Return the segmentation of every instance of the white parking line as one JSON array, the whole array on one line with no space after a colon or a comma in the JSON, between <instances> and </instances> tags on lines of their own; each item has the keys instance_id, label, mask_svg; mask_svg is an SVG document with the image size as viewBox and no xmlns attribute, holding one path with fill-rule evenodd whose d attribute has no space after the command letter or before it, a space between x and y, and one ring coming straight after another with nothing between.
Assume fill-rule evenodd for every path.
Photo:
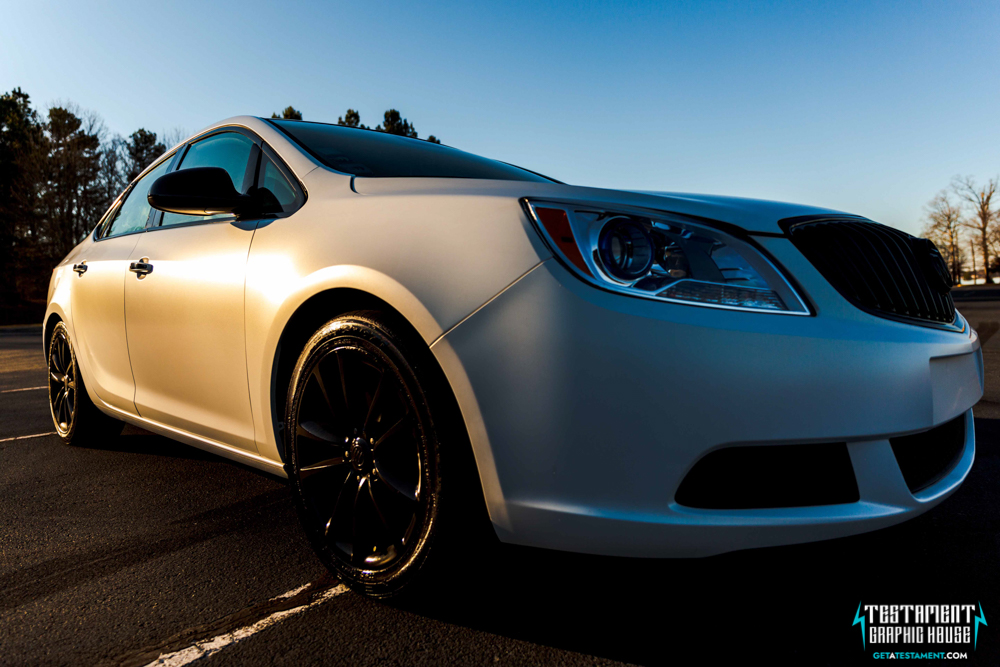
<instances>
[{"instance_id":1,"label":"white parking line","mask_svg":"<svg viewBox=\"0 0 1000 667\"><path fill-rule=\"evenodd\" d=\"M211 638L199 641L186 648L166 654L162 654L155 660L145 667L181 667L202 658L218 652L230 645L247 638L285 619L299 614L309 609L320 605L348 591L347 587L341 584L322 593L310 603L297 607L276 612L254 623ZM279 596L275 599L290 597L302 591L306 587L300 587Z\"/></svg>"},{"instance_id":2,"label":"white parking line","mask_svg":"<svg viewBox=\"0 0 1000 667\"><path fill-rule=\"evenodd\" d=\"M0 443L4 442L35 438L47 436L56 434L56 432L48 432L44 433L36 434L21 436L5 438L0 439Z\"/></svg>"},{"instance_id":3,"label":"white parking line","mask_svg":"<svg viewBox=\"0 0 1000 667\"><path fill-rule=\"evenodd\" d=\"M36 390L47 389L47 386L40 386L36 387L32 387L13 389L4 390L0 390L0 394L5 393L11 393L27 391Z\"/></svg>"}]
</instances>

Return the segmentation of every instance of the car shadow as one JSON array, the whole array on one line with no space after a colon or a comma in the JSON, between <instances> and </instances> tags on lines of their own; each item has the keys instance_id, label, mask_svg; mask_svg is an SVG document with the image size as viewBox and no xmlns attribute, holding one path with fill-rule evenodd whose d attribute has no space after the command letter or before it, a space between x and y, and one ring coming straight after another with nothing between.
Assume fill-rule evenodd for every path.
<instances>
[{"instance_id":1,"label":"car shadow","mask_svg":"<svg viewBox=\"0 0 1000 667\"><path fill-rule=\"evenodd\" d=\"M964 486L943 504L906 523L872 533L809 544L750 550L701 559L655 560L598 557L502 545L484 557L470 552L467 562L453 572L456 585L435 589L435 593L387 603L402 609L450 623L554 647L640 664L663 664L696 654L713 661L719 657L832 664L872 659L853 620L860 603L957 603L999 598L1000 584L995 577L1000 527L997 481L1000 475L1000 419L977 419L977 461ZM989 642L970 657L995 659L997 642Z\"/></svg>"},{"instance_id":2,"label":"car shadow","mask_svg":"<svg viewBox=\"0 0 1000 667\"><path fill-rule=\"evenodd\" d=\"M75 445L79 448L121 453L169 457L178 459L207 461L214 460L224 460L218 456L191 446L155 434L140 428L127 424L119 437L110 439L94 445Z\"/></svg>"}]
</instances>

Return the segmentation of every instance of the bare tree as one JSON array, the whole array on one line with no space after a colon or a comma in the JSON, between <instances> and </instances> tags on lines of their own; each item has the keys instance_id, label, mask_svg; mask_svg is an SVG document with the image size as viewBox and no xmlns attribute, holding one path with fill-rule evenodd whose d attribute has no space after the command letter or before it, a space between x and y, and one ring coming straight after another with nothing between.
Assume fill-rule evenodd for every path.
<instances>
[{"instance_id":1,"label":"bare tree","mask_svg":"<svg viewBox=\"0 0 1000 667\"><path fill-rule=\"evenodd\" d=\"M934 242L941 252L949 266L953 281L957 285L961 282L962 254L960 246L962 227L962 212L959 206L952 202L948 192L943 190L936 195L925 207L926 217L926 223L922 235Z\"/></svg>"},{"instance_id":2,"label":"bare tree","mask_svg":"<svg viewBox=\"0 0 1000 667\"><path fill-rule=\"evenodd\" d=\"M998 185L998 179L994 177L981 186L977 185L972 176L954 177L952 184L952 191L967 204L970 214L962 224L975 232L981 249L985 282L990 283L990 242L997 213L993 207L993 198L996 193Z\"/></svg>"},{"instance_id":3,"label":"bare tree","mask_svg":"<svg viewBox=\"0 0 1000 667\"><path fill-rule=\"evenodd\" d=\"M181 143L184 139L188 137L190 133L182 127L177 127L163 132L161 141L168 150L173 147Z\"/></svg>"},{"instance_id":4,"label":"bare tree","mask_svg":"<svg viewBox=\"0 0 1000 667\"><path fill-rule=\"evenodd\" d=\"M976 257L976 253L975 240L970 238L969 240L970 248L970 254L972 262L972 267L971 280L973 285L975 285L977 280Z\"/></svg>"},{"instance_id":5,"label":"bare tree","mask_svg":"<svg viewBox=\"0 0 1000 667\"><path fill-rule=\"evenodd\" d=\"M99 179L102 191L102 206L107 209L128 183L125 177L124 157L125 153L125 140L119 135L114 135L104 143L101 154Z\"/></svg>"}]
</instances>

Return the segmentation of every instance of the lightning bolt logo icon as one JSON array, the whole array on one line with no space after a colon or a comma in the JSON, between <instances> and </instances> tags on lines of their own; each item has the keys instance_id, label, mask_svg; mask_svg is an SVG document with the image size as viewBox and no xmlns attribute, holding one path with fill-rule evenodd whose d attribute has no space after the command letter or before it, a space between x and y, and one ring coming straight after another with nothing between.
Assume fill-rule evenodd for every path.
<instances>
[{"instance_id":1,"label":"lightning bolt logo icon","mask_svg":"<svg viewBox=\"0 0 1000 667\"><path fill-rule=\"evenodd\" d=\"M974 617L975 623L975 636L974 651L977 645L978 637L978 628L980 624L984 625L988 625L985 619L980 602L979 605L979 615Z\"/></svg>"},{"instance_id":2,"label":"lightning bolt logo icon","mask_svg":"<svg viewBox=\"0 0 1000 667\"><path fill-rule=\"evenodd\" d=\"M852 627L860 623L861 625L863 645L863 650L866 650L865 637L865 615L860 615L861 603L860 601L858 608L856 612L854 622L852 623ZM977 630L978 628L978 617L977 619Z\"/></svg>"}]
</instances>

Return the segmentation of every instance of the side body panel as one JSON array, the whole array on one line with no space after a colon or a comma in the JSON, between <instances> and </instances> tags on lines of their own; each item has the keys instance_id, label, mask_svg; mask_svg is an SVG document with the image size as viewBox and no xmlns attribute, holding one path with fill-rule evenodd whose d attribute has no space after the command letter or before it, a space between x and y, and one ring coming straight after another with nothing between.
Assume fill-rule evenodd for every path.
<instances>
[{"instance_id":1,"label":"side body panel","mask_svg":"<svg viewBox=\"0 0 1000 667\"><path fill-rule=\"evenodd\" d=\"M250 451L256 451L247 380L244 331L244 283L246 262L256 222L215 222L187 226L155 228L146 232L132 254L134 260L147 257L154 271L142 277L130 272L125 280L125 304L129 351L135 383L135 406L142 417Z\"/></svg>"},{"instance_id":2,"label":"side body panel","mask_svg":"<svg viewBox=\"0 0 1000 667\"><path fill-rule=\"evenodd\" d=\"M97 241L87 239L75 253L74 262L79 263L86 262L87 270L81 276L71 272L65 276L72 281L71 294L72 329L75 347L85 373L88 389L109 405L132 414L137 414L133 400L135 389L126 339L125 300L125 279L132 251L145 233L139 233ZM71 270L64 266L63 271Z\"/></svg>"}]
</instances>

